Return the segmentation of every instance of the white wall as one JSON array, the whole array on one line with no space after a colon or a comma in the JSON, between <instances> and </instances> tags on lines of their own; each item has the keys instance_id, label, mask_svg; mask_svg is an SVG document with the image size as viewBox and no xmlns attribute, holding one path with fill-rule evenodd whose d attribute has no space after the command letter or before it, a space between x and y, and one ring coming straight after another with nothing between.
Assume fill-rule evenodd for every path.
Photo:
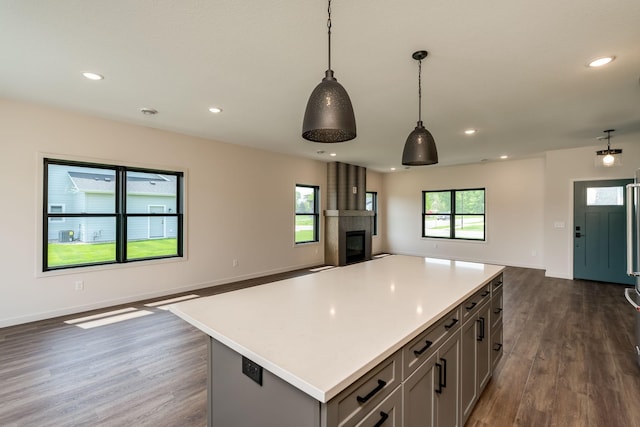
<instances>
[{"instance_id":1,"label":"white wall","mask_svg":"<svg viewBox=\"0 0 640 427\"><path fill-rule=\"evenodd\" d=\"M623 135L612 139L612 148L622 148L622 166L608 168L596 167L594 160L596 150L606 148L606 144L598 146L546 152L545 179L544 243L546 259L546 276L573 279L573 187L575 181L633 178L635 170L640 168L640 144L629 137ZM565 228L557 228L555 223L563 223Z\"/></svg>"},{"instance_id":2,"label":"white wall","mask_svg":"<svg viewBox=\"0 0 640 427\"><path fill-rule=\"evenodd\" d=\"M382 196L382 192L384 175L380 173L367 170L367 175L366 179L367 185L366 191L371 192L378 192L378 211L377 215L378 225L378 234L372 237L372 254L377 254L385 251L385 243L384 234L382 231L385 215L385 211L381 207L380 201Z\"/></svg>"},{"instance_id":3,"label":"white wall","mask_svg":"<svg viewBox=\"0 0 640 427\"><path fill-rule=\"evenodd\" d=\"M409 170L385 175L383 190L383 209L386 214L384 232L388 251L394 253L456 259L537 268L544 268L544 251L542 227L544 206L544 158L529 159L449 167L416 167ZM421 237L422 191L431 190L462 189L468 188L486 188L486 242L456 241Z\"/></svg>"},{"instance_id":4,"label":"white wall","mask_svg":"<svg viewBox=\"0 0 640 427\"><path fill-rule=\"evenodd\" d=\"M0 157L0 192L3 196L0 255L0 327L176 292L315 265L323 263L323 243L295 246L293 240L295 183L319 185L322 192L326 185L326 164L152 129L104 120L45 107L0 99L0 138L4 154ZM186 257L182 260L134 263L126 265L76 269L63 272L41 273L42 155L108 163L182 170L186 172ZM85 290L74 291L75 280L83 280ZM239 259L238 267L232 267L232 259Z\"/></svg>"}]
</instances>

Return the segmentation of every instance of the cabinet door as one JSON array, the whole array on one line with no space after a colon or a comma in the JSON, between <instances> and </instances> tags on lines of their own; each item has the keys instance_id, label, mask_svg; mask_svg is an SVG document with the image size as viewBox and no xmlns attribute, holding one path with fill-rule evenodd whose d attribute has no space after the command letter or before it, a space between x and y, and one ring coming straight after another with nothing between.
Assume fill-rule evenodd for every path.
<instances>
[{"instance_id":1,"label":"cabinet door","mask_svg":"<svg viewBox=\"0 0 640 427\"><path fill-rule=\"evenodd\" d=\"M439 386L436 393L437 417L437 425L440 427L459 427L460 425L459 375L460 363L460 334L455 334L438 350L436 364L436 382Z\"/></svg>"},{"instance_id":2,"label":"cabinet door","mask_svg":"<svg viewBox=\"0 0 640 427\"><path fill-rule=\"evenodd\" d=\"M404 383L404 422L406 426L413 426L436 427L435 396L435 390L438 386L438 379L435 367L437 358L437 354L432 354Z\"/></svg>"},{"instance_id":3,"label":"cabinet door","mask_svg":"<svg viewBox=\"0 0 640 427\"><path fill-rule=\"evenodd\" d=\"M476 325L478 330L477 341L477 395L479 396L490 379L491 373L491 346L490 309L490 304L485 304L480 310L477 317Z\"/></svg>"},{"instance_id":4,"label":"cabinet door","mask_svg":"<svg viewBox=\"0 0 640 427\"><path fill-rule=\"evenodd\" d=\"M467 419L471 412L477 399L477 346L478 328L477 315L467 321L462 327L461 344L461 396L462 418L463 422Z\"/></svg>"}]
</instances>

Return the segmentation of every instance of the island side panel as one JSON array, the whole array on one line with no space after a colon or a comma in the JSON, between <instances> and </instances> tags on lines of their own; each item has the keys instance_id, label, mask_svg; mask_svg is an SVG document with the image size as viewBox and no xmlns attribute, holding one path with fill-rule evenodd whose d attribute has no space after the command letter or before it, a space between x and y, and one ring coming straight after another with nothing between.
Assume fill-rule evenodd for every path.
<instances>
[{"instance_id":1,"label":"island side panel","mask_svg":"<svg viewBox=\"0 0 640 427\"><path fill-rule=\"evenodd\" d=\"M320 402L264 369L262 369L262 386L257 383L242 372L242 356L217 340L210 338L209 343L208 401L209 405L208 423L209 427L241 426L246 427L281 427L285 426L308 427L320 427Z\"/></svg>"}]
</instances>

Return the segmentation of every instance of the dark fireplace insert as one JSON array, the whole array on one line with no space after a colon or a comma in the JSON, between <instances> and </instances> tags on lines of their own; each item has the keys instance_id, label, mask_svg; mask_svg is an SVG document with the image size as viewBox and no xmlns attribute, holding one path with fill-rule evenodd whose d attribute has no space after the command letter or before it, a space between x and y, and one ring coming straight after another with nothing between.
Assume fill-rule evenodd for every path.
<instances>
[{"instance_id":1,"label":"dark fireplace insert","mask_svg":"<svg viewBox=\"0 0 640 427\"><path fill-rule=\"evenodd\" d=\"M356 263L365 260L365 230L354 231L346 232L346 264Z\"/></svg>"}]
</instances>

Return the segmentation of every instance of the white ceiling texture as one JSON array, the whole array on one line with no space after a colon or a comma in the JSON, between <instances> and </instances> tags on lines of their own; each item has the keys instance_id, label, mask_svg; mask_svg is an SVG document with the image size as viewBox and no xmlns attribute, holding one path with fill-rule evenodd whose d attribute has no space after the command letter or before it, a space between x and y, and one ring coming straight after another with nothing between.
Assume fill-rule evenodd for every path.
<instances>
[{"instance_id":1,"label":"white ceiling texture","mask_svg":"<svg viewBox=\"0 0 640 427\"><path fill-rule=\"evenodd\" d=\"M302 140L301 129L307 99L327 68L327 1L320 0L0 0L0 97L30 101L120 121L309 158L355 164L383 172L400 166L404 142L416 124L418 113L418 64L411 56L416 49L430 52L422 67L423 122L435 137L441 166L497 160L501 154L516 158L536 156L548 150L607 144L597 140L605 129L615 128L611 141L640 142L640 0L332 0L332 66L336 78L347 89L355 109L358 138L341 144L319 144ZM586 63L605 54L617 57L608 67L588 68ZM94 83L81 77L83 70L101 73L106 79ZM155 117L141 114L141 107L159 110ZM213 105L224 110L217 116L207 111ZM473 137L463 134L468 127L479 130Z\"/></svg>"}]
</instances>

